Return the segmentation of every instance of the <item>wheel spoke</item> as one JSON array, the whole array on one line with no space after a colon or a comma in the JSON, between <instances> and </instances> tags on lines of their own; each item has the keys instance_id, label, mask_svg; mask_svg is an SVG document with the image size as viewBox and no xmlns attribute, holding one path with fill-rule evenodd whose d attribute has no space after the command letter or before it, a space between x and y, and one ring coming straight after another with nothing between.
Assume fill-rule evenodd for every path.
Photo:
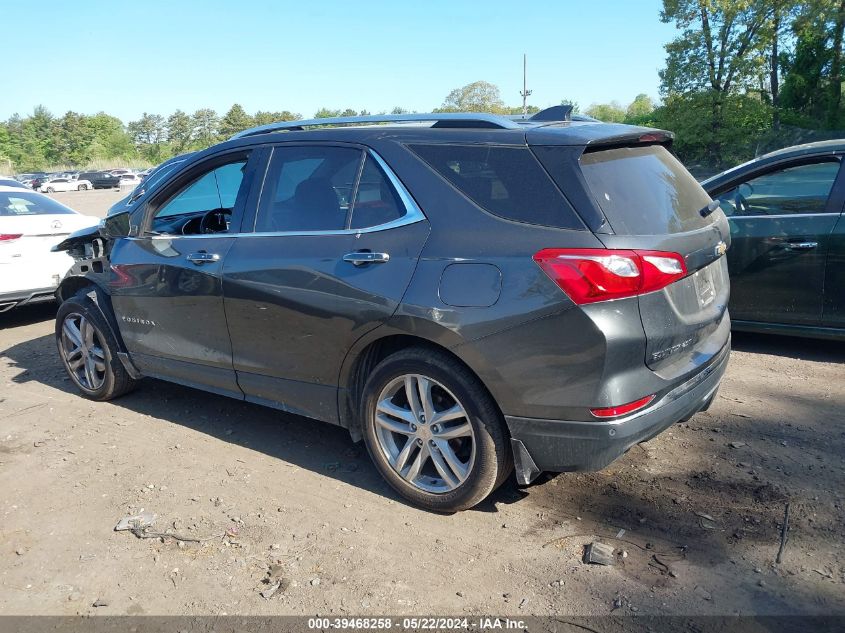
<instances>
[{"instance_id":1,"label":"wheel spoke","mask_svg":"<svg viewBox=\"0 0 845 633\"><path fill-rule=\"evenodd\" d=\"M436 438L435 442L443 458L457 478L461 483L467 478L467 466L461 462L447 441Z\"/></svg>"},{"instance_id":2,"label":"wheel spoke","mask_svg":"<svg viewBox=\"0 0 845 633\"><path fill-rule=\"evenodd\" d=\"M87 319L81 318L80 321L80 329L85 346L89 349L95 345L94 340L94 330L92 325Z\"/></svg>"},{"instance_id":3,"label":"wheel spoke","mask_svg":"<svg viewBox=\"0 0 845 633\"><path fill-rule=\"evenodd\" d=\"M95 357L99 358L97 359L105 360L105 356L104 351L101 347L95 345L95 346L91 348L91 350Z\"/></svg>"},{"instance_id":4,"label":"wheel spoke","mask_svg":"<svg viewBox=\"0 0 845 633\"><path fill-rule=\"evenodd\" d=\"M410 456L417 446L413 438L408 438L404 446L396 458L393 464L396 471L401 473L401 472L405 467Z\"/></svg>"},{"instance_id":5,"label":"wheel spoke","mask_svg":"<svg viewBox=\"0 0 845 633\"><path fill-rule=\"evenodd\" d=\"M420 474L425 463L430 455L428 447L425 443L420 449L416 457L406 474L402 474L403 478L410 482L414 482Z\"/></svg>"},{"instance_id":6,"label":"wheel spoke","mask_svg":"<svg viewBox=\"0 0 845 633\"><path fill-rule=\"evenodd\" d=\"M65 335L76 348L80 348L82 345L82 336L79 329L75 323L68 319L64 322L62 330Z\"/></svg>"},{"instance_id":7,"label":"wheel spoke","mask_svg":"<svg viewBox=\"0 0 845 633\"><path fill-rule=\"evenodd\" d=\"M419 392L419 396L426 422L430 423L435 415L434 407L432 397L432 384L430 380L421 376L417 376L417 385Z\"/></svg>"},{"instance_id":8,"label":"wheel spoke","mask_svg":"<svg viewBox=\"0 0 845 633\"><path fill-rule=\"evenodd\" d=\"M472 436L472 428L468 421L460 424L442 429L436 435L437 438L445 440Z\"/></svg>"},{"instance_id":9,"label":"wheel spoke","mask_svg":"<svg viewBox=\"0 0 845 633\"><path fill-rule=\"evenodd\" d=\"M68 358L67 360L69 368L74 371L78 369L83 365L85 358L81 353L72 359Z\"/></svg>"},{"instance_id":10,"label":"wheel spoke","mask_svg":"<svg viewBox=\"0 0 845 633\"><path fill-rule=\"evenodd\" d=\"M96 358L92 359L95 369L99 372L104 372L105 370L105 362Z\"/></svg>"},{"instance_id":11,"label":"wheel spoke","mask_svg":"<svg viewBox=\"0 0 845 633\"><path fill-rule=\"evenodd\" d=\"M457 487L460 483L438 450L431 450L430 455L431 459L437 471L448 485L452 488Z\"/></svg>"},{"instance_id":12,"label":"wheel spoke","mask_svg":"<svg viewBox=\"0 0 845 633\"><path fill-rule=\"evenodd\" d=\"M89 389L96 389L96 372L93 360L86 356L84 362L85 378Z\"/></svg>"},{"instance_id":13,"label":"wheel spoke","mask_svg":"<svg viewBox=\"0 0 845 633\"><path fill-rule=\"evenodd\" d=\"M436 423L441 424L450 421L466 417L466 412L460 404L456 403L450 408L443 411L437 412L433 415L432 423Z\"/></svg>"},{"instance_id":14,"label":"wheel spoke","mask_svg":"<svg viewBox=\"0 0 845 633\"><path fill-rule=\"evenodd\" d=\"M411 410L404 409L396 405L388 398L379 401L377 407L377 411L406 422L409 424L417 422L417 419Z\"/></svg>"},{"instance_id":15,"label":"wheel spoke","mask_svg":"<svg viewBox=\"0 0 845 633\"><path fill-rule=\"evenodd\" d=\"M417 380L416 376L407 375L404 378L405 391L411 412L413 413L415 420L418 420L423 410L420 401L418 389L416 384Z\"/></svg>"},{"instance_id":16,"label":"wheel spoke","mask_svg":"<svg viewBox=\"0 0 845 633\"><path fill-rule=\"evenodd\" d=\"M409 424L402 421L396 420L381 413L377 413L375 419L377 424L387 430L396 433L408 436L413 434Z\"/></svg>"}]
</instances>

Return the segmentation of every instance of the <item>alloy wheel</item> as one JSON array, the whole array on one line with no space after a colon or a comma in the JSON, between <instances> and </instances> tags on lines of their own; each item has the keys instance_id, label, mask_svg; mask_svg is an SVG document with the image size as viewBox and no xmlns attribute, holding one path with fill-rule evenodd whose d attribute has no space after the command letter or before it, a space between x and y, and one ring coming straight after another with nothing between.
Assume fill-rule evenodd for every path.
<instances>
[{"instance_id":1,"label":"alloy wheel","mask_svg":"<svg viewBox=\"0 0 845 633\"><path fill-rule=\"evenodd\" d=\"M62 352L69 371L74 380L83 388L92 391L98 390L105 382L106 372L105 353L103 344L100 336L90 321L79 313L71 313L66 316L62 324L61 341Z\"/></svg>"},{"instance_id":2,"label":"alloy wheel","mask_svg":"<svg viewBox=\"0 0 845 633\"><path fill-rule=\"evenodd\" d=\"M473 469L476 449L475 433L465 408L447 388L437 381L419 374L406 374L390 381L379 394L373 414L375 434L381 451L394 471L408 483L423 491L438 494L450 492L463 484Z\"/></svg>"}]
</instances>

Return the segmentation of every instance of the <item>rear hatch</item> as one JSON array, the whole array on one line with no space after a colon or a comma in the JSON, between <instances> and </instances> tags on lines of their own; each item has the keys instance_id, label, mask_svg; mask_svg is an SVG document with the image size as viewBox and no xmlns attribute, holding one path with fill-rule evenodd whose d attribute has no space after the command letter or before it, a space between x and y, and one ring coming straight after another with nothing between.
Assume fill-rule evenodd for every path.
<instances>
[{"instance_id":1,"label":"rear hatch","mask_svg":"<svg viewBox=\"0 0 845 633\"><path fill-rule=\"evenodd\" d=\"M686 374L708 361L723 348L728 339L730 326L727 310L729 286L725 252L730 242L729 226L721 209L709 210L710 197L667 148L657 141L671 138L640 134L633 142L621 143L617 137L611 146L592 142L577 158L577 168L570 162L583 195L577 207L590 206L584 215L599 218L592 228L607 249L638 253L641 262L650 258L659 265L664 261L672 265L671 256L683 263L683 272L665 287L639 294L638 298L643 329L646 337L645 365L668 380ZM661 252L670 258L662 261Z\"/></svg>"}]
</instances>

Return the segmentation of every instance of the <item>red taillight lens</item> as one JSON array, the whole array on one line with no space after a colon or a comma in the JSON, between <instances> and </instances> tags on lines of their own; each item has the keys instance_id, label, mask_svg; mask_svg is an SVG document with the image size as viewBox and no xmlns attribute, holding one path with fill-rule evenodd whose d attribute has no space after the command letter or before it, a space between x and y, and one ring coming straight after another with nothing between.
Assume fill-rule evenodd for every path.
<instances>
[{"instance_id":1,"label":"red taillight lens","mask_svg":"<svg viewBox=\"0 0 845 633\"><path fill-rule=\"evenodd\" d=\"M14 241L22 237L23 234L0 234L0 242L9 242Z\"/></svg>"},{"instance_id":2,"label":"red taillight lens","mask_svg":"<svg viewBox=\"0 0 845 633\"><path fill-rule=\"evenodd\" d=\"M630 403L613 407L591 409L591 413L594 417L601 418L607 418L619 416L634 412L645 407L653 401L655 397L653 394Z\"/></svg>"},{"instance_id":3,"label":"red taillight lens","mask_svg":"<svg viewBox=\"0 0 845 633\"><path fill-rule=\"evenodd\" d=\"M687 272L683 258L677 253L653 251L598 249L544 249L534 255L534 259L544 271L575 303L579 305L633 296L658 290L685 276Z\"/></svg>"}]
</instances>

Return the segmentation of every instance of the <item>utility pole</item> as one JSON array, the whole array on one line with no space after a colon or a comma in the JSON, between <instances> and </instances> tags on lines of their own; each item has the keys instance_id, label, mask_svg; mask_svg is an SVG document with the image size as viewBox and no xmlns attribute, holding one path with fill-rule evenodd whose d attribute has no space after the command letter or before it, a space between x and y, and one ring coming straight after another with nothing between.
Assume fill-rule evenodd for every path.
<instances>
[{"instance_id":1,"label":"utility pole","mask_svg":"<svg viewBox=\"0 0 845 633\"><path fill-rule=\"evenodd\" d=\"M527 75L526 71L527 65L527 56L528 55L524 54L523 59L523 89L520 93L523 99L523 116L527 116L527 99L533 92L527 89Z\"/></svg>"}]
</instances>

